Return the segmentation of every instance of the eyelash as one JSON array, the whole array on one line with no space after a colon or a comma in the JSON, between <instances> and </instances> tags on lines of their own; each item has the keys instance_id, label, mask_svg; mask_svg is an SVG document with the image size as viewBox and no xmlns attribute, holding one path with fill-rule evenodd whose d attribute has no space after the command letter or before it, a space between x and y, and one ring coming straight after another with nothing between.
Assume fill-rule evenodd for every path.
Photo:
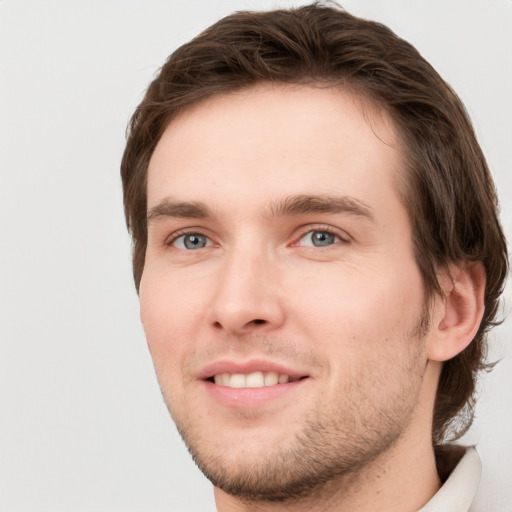
<instances>
[{"instance_id":1,"label":"eyelash","mask_svg":"<svg viewBox=\"0 0 512 512\"><path fill-rule=\"evenodd\" d=\"M303 237L309 233L316 232L326 233L334 236L340 239L341 243L349 243L350 239L346 232L332 227L328 225L307 225L299 232L298 236L294 237L296 241L292 243L292 247L293 246L297 245ZM328 248L329 246L325 247Z\"/></svg>"},{"instance_id":2,"label":"eyelash","mask_svg":"<svg viewBox=\"0 0 512 512\"><path fill-rule=\"evenodd\" d=\"M332 235L340 239L341 243L350 243L350 238L345 232L327 225L306 225L293 238L295 241L291 243L291 246L297 246L302 238L309 233L314 232L320 232ZM174 233L167 238L164 243L165 246L170 247L181 237L189 235L196 235L204 237L211 241L212 241L211 237L206 234L199 229L194 229L192 228L178 231Z\"/></svg>"},{"instance_id":3,"label":"eyelash","mask_svg":"<svg viewBox=\"0 0 512 512\"><path fill-rule=\"evenodd\" d=\"M191 235L196 235L204 237L211 241L211 237L201 231L201 229L196 229L192 228L190 229L180 230L180 231L173 233L165 239L164 245L170 247L180 238L184 236Z\"/></svg>"}]
</instances>

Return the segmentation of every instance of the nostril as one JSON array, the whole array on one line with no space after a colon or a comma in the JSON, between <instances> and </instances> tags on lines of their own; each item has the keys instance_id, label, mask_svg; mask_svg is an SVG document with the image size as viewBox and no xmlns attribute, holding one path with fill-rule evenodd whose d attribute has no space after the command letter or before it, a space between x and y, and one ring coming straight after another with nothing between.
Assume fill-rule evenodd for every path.
<instances>
[{"instance_id":1,"label":"nostril","mask_svg":"<svg viewBox=\"0 0 512 512\"><path fill-rule=\"evenodd\" d=\"M256 319L251 322L257 325L266 323L266 321L262 319Z\"/></svg>"}]
</instances>

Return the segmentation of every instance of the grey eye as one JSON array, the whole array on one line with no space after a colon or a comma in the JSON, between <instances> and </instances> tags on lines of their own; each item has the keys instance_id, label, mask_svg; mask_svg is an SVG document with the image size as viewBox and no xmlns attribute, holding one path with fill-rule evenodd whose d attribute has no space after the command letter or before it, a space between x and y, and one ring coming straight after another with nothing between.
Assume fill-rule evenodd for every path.
<instances>
[{"instance_id":1,"label":"grey eye","mask_svg":"<svg viewBox=\"0 0 512 512\"><path fill-rule=\"evenodd\" d=\"M191 233L191 234L182 235L175 240L173 244L176 248L191 250L200 249L206 247L209 243L209 239L205 236L198 234Z\"/></svg>"},{"instance_id":2,"label":"grey eye","mask_svg":"<svg viewBox=\"0 0 512 512\"><path fill-rule=\"evenodd\" d=\"M325 247L331 245L340 241L339 237L331 233L324 231L310 231L304 235L301 239L301 245L308 246L321 247Z\"/></svg>"},{"instance_id":3,"label":"grey eye","mask_svg":"<svg viewBox=\"0 0 512 512\"><path fill-rule=\"evenodd\" d=\"M326 246L330 245L334 243L336 238L334 234L318 231L316 231L312 233L311 238L313 245L318 246Z\"/></svg>"}]
</instances>

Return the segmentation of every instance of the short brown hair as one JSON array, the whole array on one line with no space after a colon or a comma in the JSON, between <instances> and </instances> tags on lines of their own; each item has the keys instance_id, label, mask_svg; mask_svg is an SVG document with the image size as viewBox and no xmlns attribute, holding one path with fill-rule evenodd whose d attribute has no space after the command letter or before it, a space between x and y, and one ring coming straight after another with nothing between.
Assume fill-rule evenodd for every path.
<instances>
[{"instance_id":1,"label":"short brown hair","mask_svg":"<svg viewBox=\"0 0 512 512\"><path fill-rule=\"evenodd\" d=\"M443 442L449 433L453 439L461 436L472 422L476 376L485 366L486 331L493 326L508 267L506 243L498 218L496 191L485 160L464 107L458 97L414 47L381 24L357 18L337 7L315 4L301 8L263 12L241 12L225 17L173 53L150 85L144 98L131 119L127 143L121 166L126 220L133 239L133 268L137 290L144 266L147 240L147 222L146 185L149 160L164 130L177 113L202 99L267 81L292 84L323 83L346 88L375 102L387 111L396 125L404 151L406 171L402 195L412 223L415 256L424 281L427 298L441 292L437 278L439 270L451 263L482 261L486 271L485 312L479 331L472 342L462 353L444 363L437 393L433 423L433 438L435 445Z\"/></svg>"}]
</instances>

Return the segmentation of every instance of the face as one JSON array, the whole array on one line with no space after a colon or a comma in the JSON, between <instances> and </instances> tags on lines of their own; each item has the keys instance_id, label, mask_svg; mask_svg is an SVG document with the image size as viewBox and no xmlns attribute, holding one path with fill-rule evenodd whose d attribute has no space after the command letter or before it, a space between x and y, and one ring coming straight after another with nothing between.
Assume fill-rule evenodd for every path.
<instances>
[{"instance_id":1,"label":"face","mask_svg":"<svg viewBox=\"0 0 512 512\"><path fill-rule=\"evenodd\" d=\"M296 87L260 85L251 89L213 98L187 109L168 126L151 159L148 174L148 242L145 267L140 286L141 315L158 378L168 407L197 464L216 486L231 494L248 498L277 500L306 493L324 483L365 468L409 433L418 415L425 363L425 334L423 326L423 283L413 255L410 223L394 182L403 165L391 121L349 94L333 88Z\"/></svg>"}]
</instances>

